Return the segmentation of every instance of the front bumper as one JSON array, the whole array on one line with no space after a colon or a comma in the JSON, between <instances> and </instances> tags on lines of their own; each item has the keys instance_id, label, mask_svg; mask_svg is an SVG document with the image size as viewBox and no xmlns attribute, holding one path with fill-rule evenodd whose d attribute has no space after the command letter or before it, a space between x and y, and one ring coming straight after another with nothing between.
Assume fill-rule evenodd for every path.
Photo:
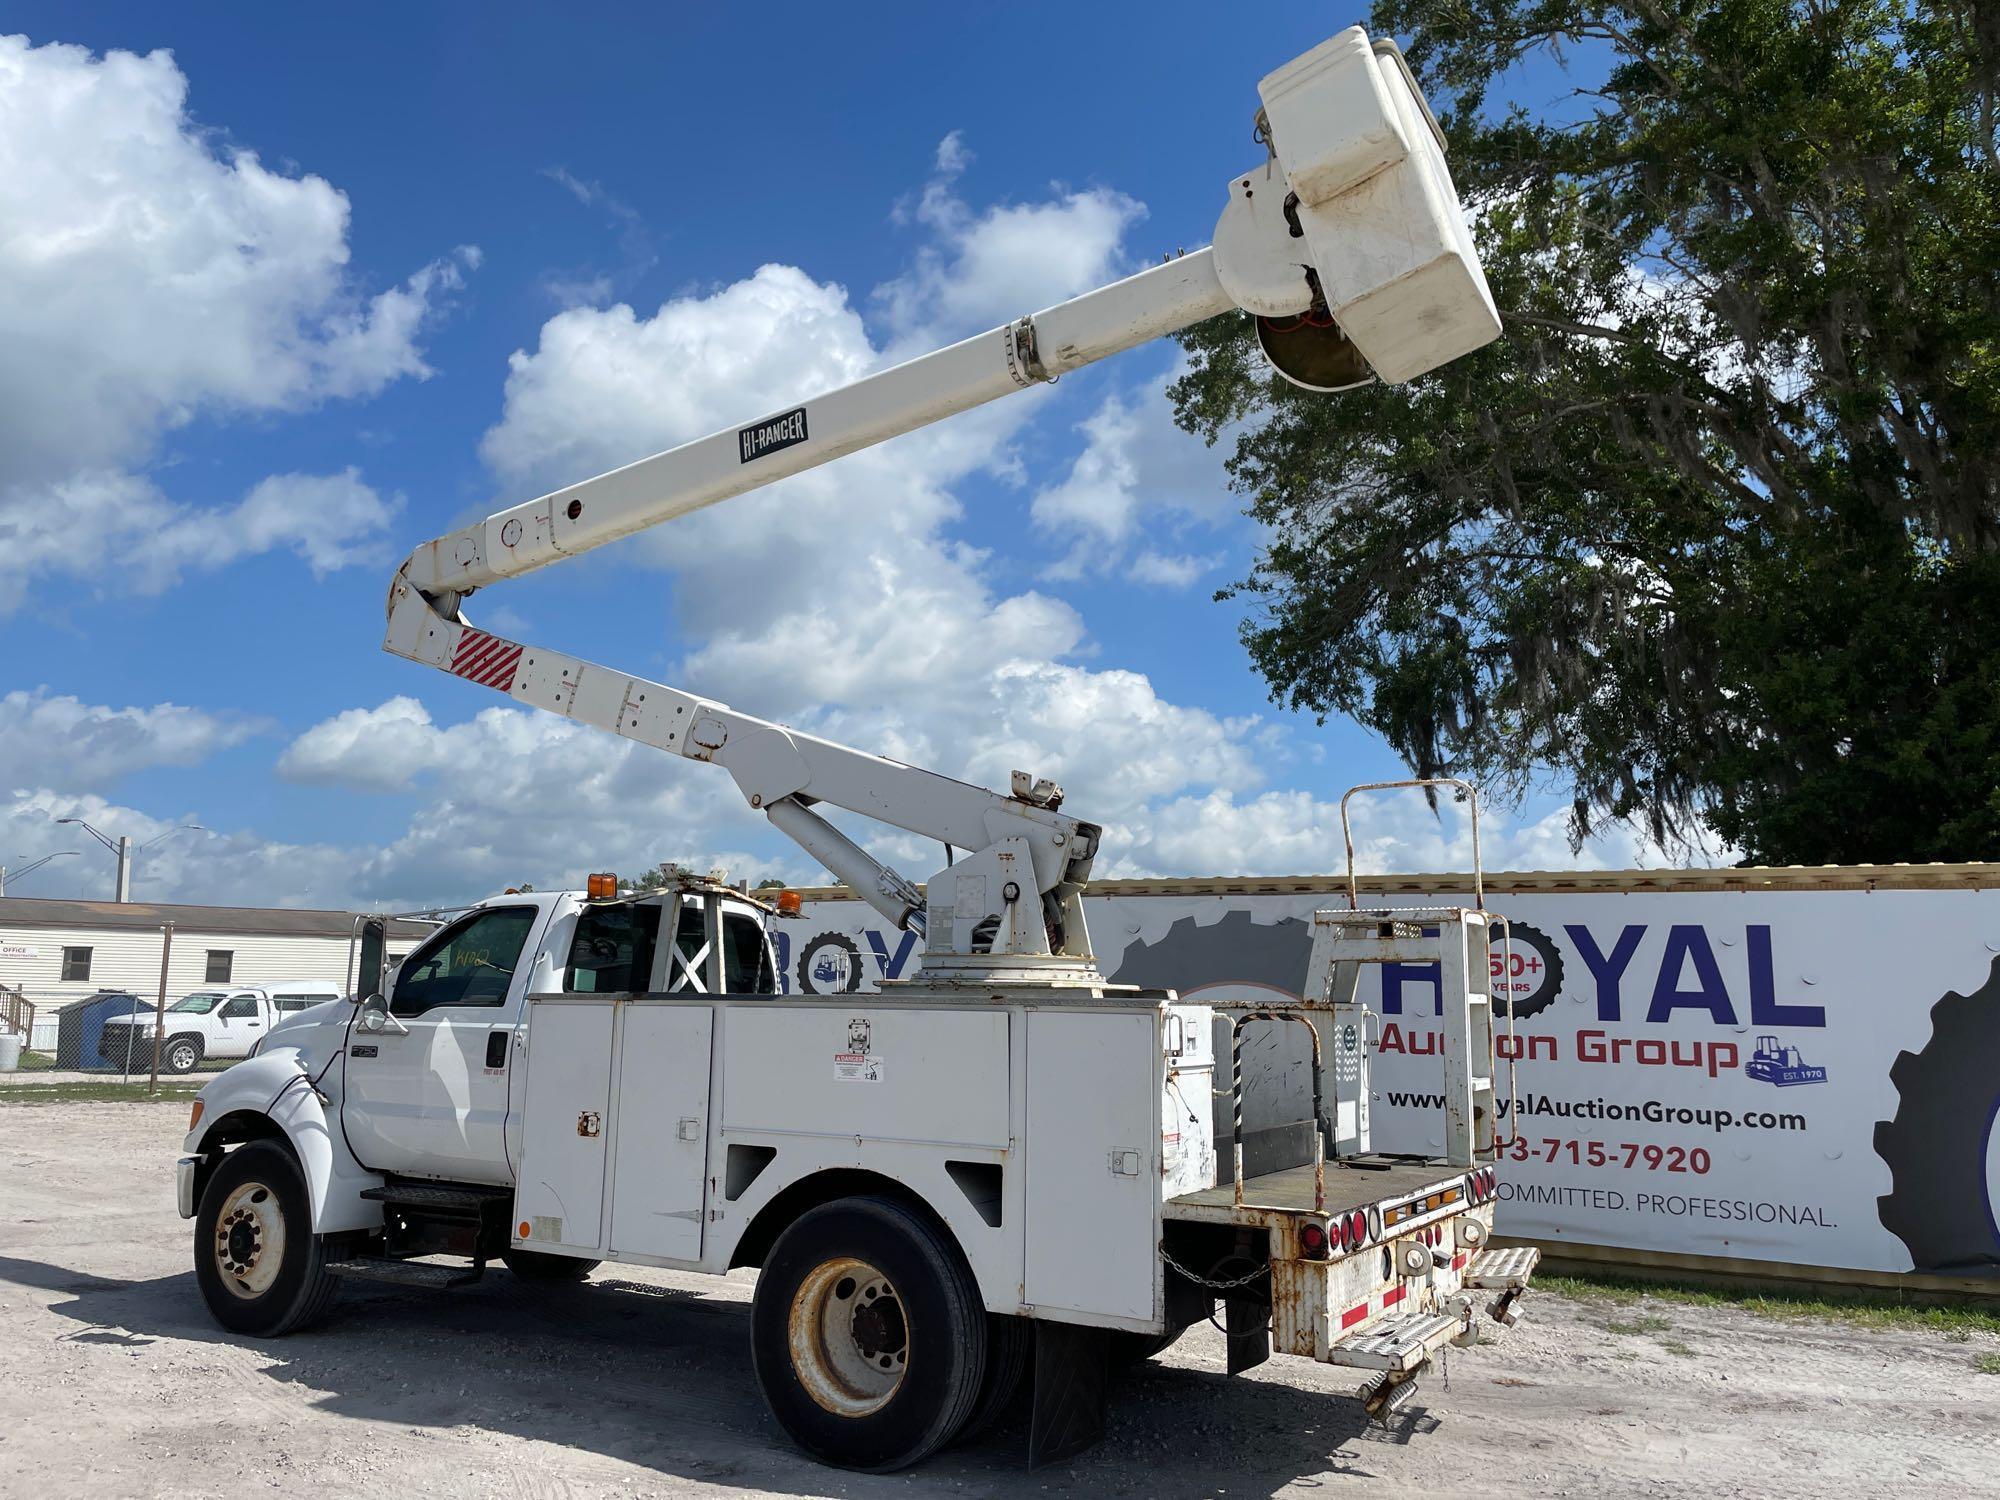
<instances>
[{"instance_id":1,"label":"front bumper","mask_svg":"<svg viewBox=\"0 0 2000 1500\"><path fill-rule=\"evenodd\" d=\"M201 1161L201 1157L185 1156L178 1160L176 1170L177 1205L180 1218L192 1219L196 1213L195 1190L196 1171Z\"/></svg>"}]
</instances>

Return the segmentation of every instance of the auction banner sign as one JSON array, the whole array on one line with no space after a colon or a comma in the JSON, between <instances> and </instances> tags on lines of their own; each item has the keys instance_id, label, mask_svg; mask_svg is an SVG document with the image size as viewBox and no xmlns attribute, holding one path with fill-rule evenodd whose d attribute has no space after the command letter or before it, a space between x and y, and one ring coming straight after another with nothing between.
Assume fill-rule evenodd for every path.
<instances>
[{"instance_id":1,"label":"auction banner sign","mask_svg":"<svg viewBox=\"0 0 2000 1500\"><path fill-rule=\"evenodd\" d=\"M1872 886L1841 870L1839 886L1774 889L1721 889L1729 872L1635 872L1621 889L1615 876L1572 877L1583 889L1538 876L1488 890L1487 906L1511 922L1511 953L1493 952L1504 1151L1499 1232L1520 1238L1859 1270L1961 1276L2000 1276L2000 891L1967 877L1901 889L1888 867ZM1306 976L1312 911L1347 904L1329 889L1273 893L1187 880L1131 891L1096 886L1085 904L1098 962L1112 981L1175 989L1188 1000L1234 1010L1300 992ZM1440 1148L1442 1119L1438 976L1434 965L1363 965L1360 997L1380 1018L1371 1102L1374 1149L1424 1153ZM787 990L824 994L866 991L917 971L921 945L853 899L815 899L777 931ZM1363 907L1472 905L1467 890L1362 894ZM1505 1000L1512 999L1514 1039L1506 1042Z\"/></svg>"}]
</instances>

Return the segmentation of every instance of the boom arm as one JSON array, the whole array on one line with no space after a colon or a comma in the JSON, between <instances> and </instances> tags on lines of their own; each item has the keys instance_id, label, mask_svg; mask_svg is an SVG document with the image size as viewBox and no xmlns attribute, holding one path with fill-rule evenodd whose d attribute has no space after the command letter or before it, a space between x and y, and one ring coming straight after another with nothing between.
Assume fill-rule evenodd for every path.
<instances>
[{"instance_id":1,"label":"boom arm","mask_svg":"<svg viewBox=\"0 0 2000 1500\"><path fill-rule=\"evenodd\" d=\"M385 649L657 748L725 766L748 801L892 922L925 931L927 978L1097 980L1080 901L1101 830L1060 812L1061 788L1018 772L1005 795L811 737L664 685L473 629L461 611L469 593L894 437L1238 307L1257 315L1261 342L1281 375L1314 389L1417 375L1495 338L1500 327L1443 162L1441 138L1398 52L1352 28L1262 80L1259 125L1270 159L1232 181L1214 245L791 407L511 508L416 549L390 586ZM969 853L930 878L925 892L862 850L813 809L824 802Z\"/></svg>"}]
</instances>

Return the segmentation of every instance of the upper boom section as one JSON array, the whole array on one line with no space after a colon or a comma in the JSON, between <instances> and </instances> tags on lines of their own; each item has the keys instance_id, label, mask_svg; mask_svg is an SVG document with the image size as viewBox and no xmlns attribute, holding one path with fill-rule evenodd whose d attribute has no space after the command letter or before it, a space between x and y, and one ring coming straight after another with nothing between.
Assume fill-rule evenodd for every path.
<instances>
[{"instance_id":1,"label":"upper boom section","mask_svg":"<svg viewBox=\"0 0 2000 1500\"><path fill-rule=\"evenodd\" d=\"M1408 380L1493 339L1500 327L1446 167L1436 124L1393 44L1374 43L1356 26L1264 78L1258 123L1270 157L1231 182L1213 248L1186 255L842 387L523 503L419 547L400 569L401 577L441 603L790 476L1240 307L1258 316L1265 351L1286 378L1315 389L1336 389L1371 379Z\"/></svg>"},{"instance_id":2,"label":"upper boom section","mask_svg":"<svg viewBox=\"0 0 2000 1500\"><path fill-rule=\"evenodd\" d=\"M738 495L985 403L1233 308L1218 279L1210 251L1158 265L1133 277L805 401L502 511L418 549L404 566L404 575L427 594L467 593Z\"/></svg>"}]
</instances>

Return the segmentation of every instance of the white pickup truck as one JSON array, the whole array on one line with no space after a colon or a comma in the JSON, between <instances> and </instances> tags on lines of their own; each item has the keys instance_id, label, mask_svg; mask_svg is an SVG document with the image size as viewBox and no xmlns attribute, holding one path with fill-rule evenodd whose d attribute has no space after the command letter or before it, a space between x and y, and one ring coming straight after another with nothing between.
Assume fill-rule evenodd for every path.
<instances>
[{"instance_id":1,"label":"white pickup truck","mask_svg":"<svg viewBox=\"0 0 2000 1500\"><path fill-rule=\"evenodd\" d=\"M106 1019L97 1045L101 1061L127 1070L151 1068L157 1021L160 1039L160 1071L185 1075L204 1062L246 1059L282 1018L342 998L341 986L321 981L297 981L269 987L224 986L194 991L167 1007L162 1018L143 1004L127 1017Z\"/></svg>"}]
</instances>

